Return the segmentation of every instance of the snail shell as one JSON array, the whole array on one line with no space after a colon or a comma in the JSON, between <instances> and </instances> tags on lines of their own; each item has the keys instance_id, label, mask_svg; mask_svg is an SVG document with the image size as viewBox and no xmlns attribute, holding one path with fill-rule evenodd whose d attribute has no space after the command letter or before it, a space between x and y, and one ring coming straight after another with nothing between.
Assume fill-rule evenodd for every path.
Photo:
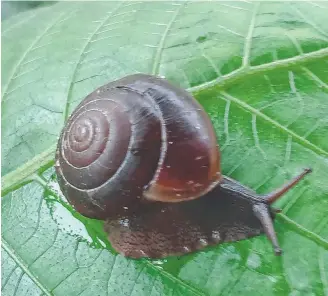
<instances>
[{"instance_id":1,"label":"snail shell","mask_svg":"<svg viewBox=\"0 0 328 296\"><path fill-rule=\"evenodd\" d=\"M220 157L215 134L209 118L200 105L188 92L175 86L160 78L142 74L135 74L110 83L99 88L86 97L72 113L60 137L56 157L56 170L63 193L81 214L93 218L104 219L128 209L133 209L140 203L140 199L168 202L178 202L197 198L207 193L221 180L220 167Z\"/></svg>"}]
</instances>

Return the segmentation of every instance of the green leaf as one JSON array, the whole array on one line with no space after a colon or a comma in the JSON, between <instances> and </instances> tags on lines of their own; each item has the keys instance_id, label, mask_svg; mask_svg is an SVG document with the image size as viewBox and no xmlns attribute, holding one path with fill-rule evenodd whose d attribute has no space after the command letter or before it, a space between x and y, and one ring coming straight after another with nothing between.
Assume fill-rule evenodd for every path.
<instances>
[{"instance_id":1,"label":"green leaf","mask_svg":"<svg viewBox=\"0 0 328 296\"><path fill-rule=\"evenodd\" d=\"M328 114L328 41L327 2L161 2L67 2L22 13L3 22L2 27L2 246L2 291L5 295L239 295L328 295ZM219 245L190 255L159 260L130 260L115 253L106 238L101 222L85 218L74 211L61 194L52 167L57 139L66 119L80 101L95 88L117 78L137 72L150 73L162 76L193 93L209 114L217 133L221 152L223 173L262 193L273 190L308 166L313 168L313 173L276 203L283 211L274 224L284 253L282 257L275 257L264 235L238 242Z\"/></svg>"}]
</instances>

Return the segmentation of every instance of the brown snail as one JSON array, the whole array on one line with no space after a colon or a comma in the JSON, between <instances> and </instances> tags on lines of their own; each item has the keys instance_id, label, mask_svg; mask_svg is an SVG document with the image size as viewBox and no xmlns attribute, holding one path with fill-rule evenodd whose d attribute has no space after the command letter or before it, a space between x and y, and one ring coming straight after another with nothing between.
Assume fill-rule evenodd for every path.
<instances>
[{"instance_id":1,"label":"brown snail","mask_svg":"<svg viewBox=\"0 0 328 296\"><path fill-rule=\"evenodd\" d=\"M164 79L144 74L135 74L104 85L87 96L74 110L62 132L58 144L55 166L59 184L63 193L78 212L90 218L105 220L104 228L114 249L126 256L136 258L144 257L157 258L188 253L215 244L240 240L266 233L277 255L281 253L273 226L273 219L277 210L271 208L271 204L312 170L307 169L279 189L266 195L259 195L250 189L220 173L220 155L214 130L209 118L201 106L188 92L173 85Z\"/></svg>"}]
</instances>

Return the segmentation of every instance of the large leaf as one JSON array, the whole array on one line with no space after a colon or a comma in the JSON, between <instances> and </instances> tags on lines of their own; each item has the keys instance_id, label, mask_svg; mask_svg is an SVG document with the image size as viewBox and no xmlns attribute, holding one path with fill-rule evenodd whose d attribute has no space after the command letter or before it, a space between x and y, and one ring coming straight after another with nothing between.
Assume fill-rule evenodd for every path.
<instances>
[{"instance_id":1,"label":"large leaf","mask_svg":"<svg viewBox=\"0 0 328 296\"><path fill-rule=\"evenodd\" d=\"M328 289L328 139L328 40L327 3L321 2L190 2L130 2L64 3L20 14L3 23L2 40L2 191L2 289L4 295L239 295L328 295ZM59 191L52 166L56 141L65 121L76 105L92 90L107 82L135 72L151 73L162 76L192 92L210 115L217 133L222 153L222 171L259 192L267 192L277 187L309 165L315 169L313 173L277 203L284 211L274 223L285 255L276 258L265 236L214 247L186 256L161 260L130 260L114 253L103 232L101 222L84 218L73 210Z\"/></svg>"}]
</instances>

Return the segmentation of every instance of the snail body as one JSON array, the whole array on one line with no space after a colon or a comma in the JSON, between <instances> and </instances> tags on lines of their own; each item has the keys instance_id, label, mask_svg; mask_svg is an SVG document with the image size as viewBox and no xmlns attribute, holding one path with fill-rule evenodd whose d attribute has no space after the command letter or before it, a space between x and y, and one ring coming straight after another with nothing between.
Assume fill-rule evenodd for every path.
<instances>
[{"instance_id":1,"label":"snail body","mask_svg":"<svg viewBox=\"0 0 328 296\"><path fill-rule=\"evenodd\" d=\"M114 248L126 256L135 258L146 257L157 258L188 253L215 244L248 238L265 232L272 242L276 255L281 253L273 227L274 210L269 206L273 202L305 176L310 170L305 170L283 187L265 196L260 196L245 186L221 174L220 167L220 156L215 133L210 120L203 108L188 92L173 85L164 79L144 74L134 74L109 83L99 88L87 96L74 110L62 131L56 153L56 172L61 190L73 207L84 216L105 221L104 227Z\"/></svg>"}]
</instances>

